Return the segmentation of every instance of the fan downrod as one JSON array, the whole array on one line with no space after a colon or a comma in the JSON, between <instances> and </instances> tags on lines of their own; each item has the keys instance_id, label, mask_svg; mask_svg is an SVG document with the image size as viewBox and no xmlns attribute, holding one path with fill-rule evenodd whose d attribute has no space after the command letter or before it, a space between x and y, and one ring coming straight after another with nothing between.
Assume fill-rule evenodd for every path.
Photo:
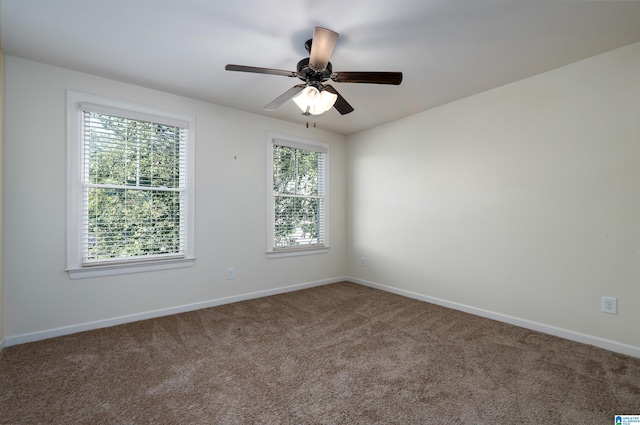
<instances>
[{"instance_id":1,"label":"fan downrod","mask_svg":"<svg viewBox=\"0 0 640 425\"><path fill-rule=\"evenodd\" d=\"M306 41L304 46L308 53L311 54L311 48L313 40L311 39L310 39Z\"/></svg>"}]
</instances>

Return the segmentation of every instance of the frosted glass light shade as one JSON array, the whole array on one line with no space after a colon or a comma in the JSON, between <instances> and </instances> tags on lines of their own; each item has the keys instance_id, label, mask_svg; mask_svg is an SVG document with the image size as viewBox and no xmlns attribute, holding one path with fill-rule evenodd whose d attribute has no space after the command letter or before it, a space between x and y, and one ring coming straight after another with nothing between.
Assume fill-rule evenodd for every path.
<instances>
[{"instance_id":1,"label":"frosted glass light shade","mask_svg":"<svg viewBox=\"0 0 640 425\"><path fill-rule=\"evenodd\" d=\"M329 110L333 106L337 99L337 95L326 90L321 92L316 88L312 86L308 86L299 94L293 98L294 101L304 114L319 115Z\"/></svg>"}]
</instances>

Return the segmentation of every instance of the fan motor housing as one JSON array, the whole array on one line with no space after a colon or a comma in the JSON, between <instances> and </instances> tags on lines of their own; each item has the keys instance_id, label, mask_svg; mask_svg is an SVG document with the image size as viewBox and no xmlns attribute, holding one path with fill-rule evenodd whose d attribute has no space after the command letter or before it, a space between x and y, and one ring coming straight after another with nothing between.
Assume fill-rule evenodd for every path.
<instances>
[{"instance_id":1,"label":"fan motor housing","mask_svg":"<svg viewBox=\"0 0 640 425\"><path fill-rule=\"evenodd\" d=\"M328 61L326 68L324 70L318 71L314 70L309 64L310 58L305 58L298 62L297 66L298 78L306 82L323 82L330 78L332 71L332 64Z\"/></svg>"}]
</instances>

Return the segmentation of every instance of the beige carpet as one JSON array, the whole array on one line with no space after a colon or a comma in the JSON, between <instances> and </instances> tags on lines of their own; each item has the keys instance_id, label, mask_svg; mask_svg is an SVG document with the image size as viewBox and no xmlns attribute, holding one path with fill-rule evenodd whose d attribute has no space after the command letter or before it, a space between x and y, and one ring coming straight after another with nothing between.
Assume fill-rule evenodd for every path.
<instances>
[{"instance_id":1,"label":"beige carpet","mask_svg":"<svg viewBox=\"0 0 640 425\"><path fill-rule=\"evenodd\" d=\"M501 424L614 424L614 414L640 414L640 360L350 283L340 283L322 287L6 348L0 355L0 423L15 424Z\"/></svg>"}]
</instances>

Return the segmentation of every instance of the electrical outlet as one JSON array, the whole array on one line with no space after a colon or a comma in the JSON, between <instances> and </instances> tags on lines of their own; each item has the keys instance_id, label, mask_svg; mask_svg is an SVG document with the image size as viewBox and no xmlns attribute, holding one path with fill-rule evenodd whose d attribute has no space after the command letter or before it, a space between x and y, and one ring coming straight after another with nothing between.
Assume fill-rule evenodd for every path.
<instances>
[{"instance_id":1,"label":"electrical outlet","mask_svg":"<svg viewBox=\"0 0 640 425\"><path fill-rule=\"evenodd\" d=\"M235 269L231 267L230 267L228 268L227 269L227 280L231 280L235 278Z\"/></svg>"},{"instance_id":2,"label":"electrical outlet","mask_svg":"<svg viewBox=\"0 0 640 425\"><path fill-rule=\"evenodd\" d=\"M613 314L617 314L617 300L616 298L608 297L604 297L603 295L602 300L602 312L605 313Z\"/></svg>"},{"instance_id":3,"label":"electrical outlet","mask_svg":"<svg viewBox=\"0 0 640 425\"><path fill-rule=\"evenodd\" d=\"M360 260L360 264L362 267L366 266L366 259L363 255Z\"/></svg>"}]
</instances>

